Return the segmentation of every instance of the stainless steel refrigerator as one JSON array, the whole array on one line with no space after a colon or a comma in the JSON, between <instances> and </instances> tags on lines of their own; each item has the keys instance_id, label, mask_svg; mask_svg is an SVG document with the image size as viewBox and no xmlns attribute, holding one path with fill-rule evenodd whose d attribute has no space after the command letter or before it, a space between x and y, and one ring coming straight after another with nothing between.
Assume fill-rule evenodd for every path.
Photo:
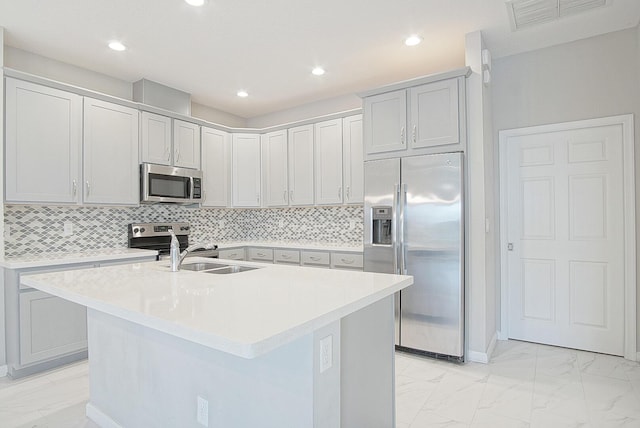
<instances>
[{"instance_id":1,"label":"stainless steel refrigerator","mask_svg":"<svg viewBox=\"0 0 640 428\"><path fill-rule=\"evenodd\" d=\"M463 195L464 172L462 152L370 161L365 162L364 243L364 271L407 274L414 276L414 284L396 295L396 345L401 348L445 356L462 361L464 357L464 218Z\"/></svg>"}]
</instances>

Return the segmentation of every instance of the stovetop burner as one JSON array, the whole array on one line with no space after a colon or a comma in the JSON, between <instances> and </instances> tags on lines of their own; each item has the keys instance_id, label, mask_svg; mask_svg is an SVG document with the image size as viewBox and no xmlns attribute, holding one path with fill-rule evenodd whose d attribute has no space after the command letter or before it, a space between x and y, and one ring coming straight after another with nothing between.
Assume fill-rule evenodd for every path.
<instances>
[{"instance_id":1,"label":"stovetop burner","mask_svg":"<svg viewBox=\"0 0 640 428\"><path fill-rule=\"evenodd\" d=\"M173 229L179 242L181 252L189 246L189 241L188 236L190 232L190 227L189 223L183 222L173 222L171 223L132 223L128 225L128 247L132 248L154 250L158 251L160 256L168 255L170 251L171 236L168 230ZM190 255L205 257L217 257L218 253L217 250L196 250Z\"/></svg>"}]
</instances>

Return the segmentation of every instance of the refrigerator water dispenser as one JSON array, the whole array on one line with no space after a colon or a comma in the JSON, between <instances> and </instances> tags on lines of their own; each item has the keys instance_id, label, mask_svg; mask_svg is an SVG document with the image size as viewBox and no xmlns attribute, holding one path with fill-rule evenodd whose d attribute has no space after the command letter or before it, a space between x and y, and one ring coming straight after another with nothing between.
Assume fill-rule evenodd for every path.
<instances>
[{"instance_id":1,"label":"refrigerator water dispenser","mask_svg":"<svg viewBox=\"0 0 640 428\"><path fill-rule=\"evenodd\" d=\"M372 207L372 244L377 245L392 245L392 208L389 206L379 206L377 207Z\"/></svg>"}]
</instances>

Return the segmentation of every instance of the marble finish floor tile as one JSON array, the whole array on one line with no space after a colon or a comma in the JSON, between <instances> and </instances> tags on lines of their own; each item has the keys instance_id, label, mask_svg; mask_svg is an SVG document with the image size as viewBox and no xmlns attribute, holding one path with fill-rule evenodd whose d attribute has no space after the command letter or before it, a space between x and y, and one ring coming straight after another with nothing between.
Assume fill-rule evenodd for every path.
<instances>
[{"instance_id":1,"label":"marble finish floor tile","mask_svg":"<svg viewBox=\"0 0 640 428\"><path fill-rule=\"evenodd\" d=\"M426 358L401 352L396 352L396 428L466 427L471 428L577 428L640 427L640 364L617 357L515 341L500 341L489 364L468 363L460 364ZM99 428L85 417L85 407L89 397L88 382L88 363L80 362L41 374L17 380L0 377L0 428Z\"/></svg>"}]
</instances>

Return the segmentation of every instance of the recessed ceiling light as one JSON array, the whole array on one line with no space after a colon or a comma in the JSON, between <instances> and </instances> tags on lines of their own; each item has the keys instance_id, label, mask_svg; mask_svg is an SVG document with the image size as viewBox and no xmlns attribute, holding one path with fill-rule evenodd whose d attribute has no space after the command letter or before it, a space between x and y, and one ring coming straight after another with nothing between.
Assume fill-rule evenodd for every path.
<instances>
[{"instance_id":1,"label":"recessed ceiling light","mask_svg":"<svg viewBox=\"0 0 640 428\"><path fill-rule=\"evenodd\" d=\"M237 96L240 97L245 98L243 97L248 97L248 93L246 91L242 90L241 90L237 92Z\"/></svg>"},{"instance_id":2,"label":"recessed ceiling light","mask_svg":"<svg viewBox=\"0 0 640 428\"><path fill-rule=\"evenodd\" d=\"M126 46L121 43L122 42L116 41L112 41L107 45L113 50L118 51L122 51L126 50Z\"/></svg>"},{"instance_id":3,"label":"recessed ceiling light","mask_svg":"<svg viewBox=\"0 0 640 428\"><path fill-rule=\"evenodd\" d=\"M208 0L185 0L186 3L192 6L197 7L203 6L207 1Z\"/></svg>"},{"instance_id":4,"label":"recessed ceiling light","mask_svg":"<svg viewBox=\"0 0 640 428\"><path fill-rule=\"evenodd\" d=\"M317 76L321 76L321 75L325 74L325 70L321 67L317 67L312 70L312 74Z\"/></svg>"},{"instance_id":5,"label":"recessed ceiling light","mask_svg":"<svg viewBox=\"0 0 640 428\"><path fill-rule=\"evenodd\" d=\"M413 35L405 39L405 45L410 46L415 46L421 43L422 39L420 36L416 35Z\"/></svg>"}]
</instances>

